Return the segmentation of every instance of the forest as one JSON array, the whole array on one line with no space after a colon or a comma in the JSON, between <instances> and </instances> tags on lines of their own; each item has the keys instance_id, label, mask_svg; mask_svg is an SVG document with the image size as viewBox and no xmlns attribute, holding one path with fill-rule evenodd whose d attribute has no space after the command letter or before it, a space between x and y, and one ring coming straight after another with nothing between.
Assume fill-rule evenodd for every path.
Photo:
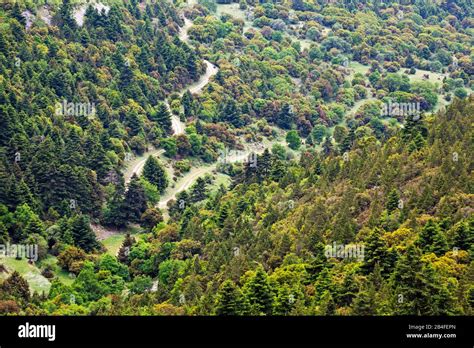
<instances>
[{"instance_id":1,"label":"forest","mask_svg":"<svg viewBox=\"0 0 474 348\"><path fill-rule=\"evenodd\" d=\"M116 0L87 2L79 0L8 0L0 4L0 315L161 315L316 316L474 315L474 131L474 98L473 7L468 0L351 1L295 0L187 0ZM35 246L35 258L7 255L12 246Z\"/></svg>"}]
</instances>

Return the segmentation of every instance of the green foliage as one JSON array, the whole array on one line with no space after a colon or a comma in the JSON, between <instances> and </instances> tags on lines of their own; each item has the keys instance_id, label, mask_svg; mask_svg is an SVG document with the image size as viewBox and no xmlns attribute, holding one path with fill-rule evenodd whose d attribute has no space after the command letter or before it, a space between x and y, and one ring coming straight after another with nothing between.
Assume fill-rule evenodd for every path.
<instances>
[{"instance_id":1,"label":"green foliage","mask_svg":"<svg viewBox=\"0 0 474 348\"><path fill-rule=\"evenodd\" d=\"M298 150L301 145L301 140L297 132L298 131L293 130L291 131L289 131L286 136L286 140L290 148L294 150Z\"/></svg>"},{"instance_id":2,"label":"green foliage","mask_svg":"<svg viewBox=\"0 0 474 348\"><path fill-rule=\"evenodd\" d=\"M168 185L168 180L166 172L164 168L156 158L152 156L149 156L145 163L143 171L143 175L148 181L156 186L160 192L160 194L164 192Z\"/></svg>"}]
</instances>

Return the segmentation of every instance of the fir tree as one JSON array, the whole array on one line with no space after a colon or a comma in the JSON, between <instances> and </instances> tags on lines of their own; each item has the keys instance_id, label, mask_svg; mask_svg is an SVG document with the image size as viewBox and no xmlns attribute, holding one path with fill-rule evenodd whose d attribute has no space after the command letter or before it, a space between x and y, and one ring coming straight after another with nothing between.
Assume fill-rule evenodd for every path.
<instances>
[{"instance_id":1,"label":"fir tree","mask_svg":"<svg viewBox=\"0 0 474 348\"><path fill-rule=\"evenodd\" d=\"M181 98L181 103L184 109L184 113L185 117L189 117L192 116L193 112L193 97L189 90L185 90L187 91L183 94L182 100Z\"/></svg>"},{"instance_id":2,"label":"fir tree","mask_svg":"<svg viewBox=\"0 0 474 348\"><path fill-rule=\"evenodd\" d=\"M274 307L273 312L274 315L289 315L295 306L296 304L296 296L292 293L291 293L289 288L286 284L278 289L278 293L275 299Z\"/></svg>"},{"instance_id":3,"label":"fir tree","mask_svg":"<svg viewBox=\"0 0 474 348\"><path fill-rule=\"evenodd\" d=\"M398 207L400 198L398 193L397 190L393 189L392 189L389 194L387 198L386 208L389 213L390 213L397 209Z\"/></svg>"},{"instance_id":4,"label":"fir tree","mask_svg":"<svg viewBox=\"0 0 474 348\"><path fill-rule=\"evenodd\" d=\"M205 199L207 196L207 191L206 187L207 185L204 179L200 177L196 180L196 181L191 190L191 198L192 202L198 202Z\"/></svg>"},{"instance_id":5,"label":"fir tree","mask_svg":"<svg viewBox=\"0 0 474 348\"><path fill-rule=\"evenodd\" d=\"M88 252L90 252L99 247L96 237L90 226L90 220L88 216L80 214L72 217L69 223L70 225L70 229L75 245L79 247Z\"/></svg>"},{"instance_id":6,"label":"fir tree","mask_svg":"<svg viewBox=\"0 0 474 348\"><path fill-rule=\"evenodd\" d=\"M145 192L136 174L133 174L127 190L125 196L123 207L124 212L126 212L127 220L131 222L139 223L142 215L147 209L147 202Z\"/></svg>"},{"instance_id":7,"label":"fir tree","mask_svg":"<svg viewBox=\"0 0 474 348\"><path fill-rule=\"evenodd\" d=\"M433 252L439 256L445 253L448 248L446 238L436 222L432 219L430 219L421 230L417 244L425 253Z\"/></svg>"},{"instance_id":8,"label":"fir tree","mask_svg":"<svg viewBox=\"0 0 474 348\"><path fill-rule=\"evenodd\" d=\"M156 186L161 194L165 191L168 185L168 178L165 170L158 160L154 156L149 156L145 163L143 171L143 175L148 181Z\"/></svg>"},{"instance_id":9,"label":"fir tree","mask_svg":"<svg viewBox=\"0 0 474 348\"><path fill-rule=\"evenodd\" d=\"M354 300L352 307L354 315L365 316L372 316L377 314L376 292L373 284L369 281L370 282L364 282Z\"/></svg>"},{"instance_id":10,"label":"fir tree","mask_svg":"<svg viewBox=\"0 0 474 348\"><path fill-rule=\"evenodd\" d=\"M255 274L249 281L245 286L245 296L249 304L252 315L267 315L271 314L273 302L273 297L272 290L268 281L267 275L263 268L264 267L259 266L256 270Z\"/></svg>"},{"instance_id":11,"label":"fir tree","mask_svg":"<svg viewBox=\"0 0 474 348\"><path fill-rule=\"evenodd\" d=\"M370 233L366 240L366 245L364 251L364 263L362 269L365 274L369 274L373 272L377 263L380 266L382 274L388 275L390 270L390 257L389 252L384 240L382 238L382 231L378 228L374 228Z\"/></svg>"},{"instance_id":12,"label":"fir tree","mask_svg":"<svg viewBox=\"0 0 474 348\"><path fill-rule=\"evenodd\" d=\"M217 315L226 316L233 315L237 315L241 314L242 305L241 302L241 295L239 289L237 288L232 280L228 279L222 283L217 293L215 309Z\"/></svg>"},{"instance_id":13,"label":"fir tree","mask_svg":"<svg viewBox=\"0 0 474 348\"><path fill-rule=\"evenodd\" d=\"M16 271L15 271L0 285L0 289L7 294L14 297L16 299L23 301L28 302L30 298L30 293L29 286L26 280Z\"/></svg>"},{"instance_id":14,"label":"fir tree","mask_svg":"<svg viewBox=\"0 0 474 348\"><path fill-rule=\"evenodd\" d=\"M117 255L117 259L122 263L127 264L129 264L129 253L131 248L136 242L134 237L129 234L131 233L127 233L123 242L119 250Z\"/></svg>"},{"instance_id":15,"label":"fir tree","mask_svg":"<svg viewBox=\"0 0 474 348\"><path fill-rule=\"evenodd\" d=\"M172 126L171 115L166 104L164 102L160 102L155 108L153 113L151 114L150 119L155 122L163 129L166 134L171 134L172 130Z\"/></svg>"}]
</instances>

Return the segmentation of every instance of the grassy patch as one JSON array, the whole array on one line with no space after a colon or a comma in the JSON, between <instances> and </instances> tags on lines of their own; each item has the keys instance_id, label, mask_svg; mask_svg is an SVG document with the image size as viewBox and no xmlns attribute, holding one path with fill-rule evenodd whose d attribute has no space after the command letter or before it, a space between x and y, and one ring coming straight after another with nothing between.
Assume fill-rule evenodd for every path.
<instances>
[{"instance_id":1,"label":"grassy patch","mask_svg":"<svg viewBox=\"0 0 474 348\"><path fill-rule=\"evenodd\" d=\"M125 234L124 233L120 233L111 236L101 241L107 249L106 253L112 255L112 256L116 256L125 238Z\"/></svg>"},{"instance_id":2,"label":"grassy patch","mask_svg":"<svg viewBox=\"0 0 474 348\"><path fill-rule=\"evenodd\" d=\"M0 273L0 279L7 279L12 272L16 271L22 275L27 281L30 287L30 291L33 292L35 291L39 293L43 292L48 293L51 284L48 279L41 275L41 271L36 265L28 263L27 259L22 259L18 260L14 258L2 258L0 262L1 264L5 265L9 273Z\"/></svg>"},{"instance_id":3,"label":"grassy patch","mask_svg":"<svg viewBox=\"0 0 474 348\"><path fill-rule=\"evenodd\" d=\"M364 65L360 63L355 61L351 61L349 64L349 68L351 71L351 72L349 76L349 80L352 80L355 74L360 73L365 76L365 74L369 71L370 67L369 65Z\"/></svg>"}]
</instances>

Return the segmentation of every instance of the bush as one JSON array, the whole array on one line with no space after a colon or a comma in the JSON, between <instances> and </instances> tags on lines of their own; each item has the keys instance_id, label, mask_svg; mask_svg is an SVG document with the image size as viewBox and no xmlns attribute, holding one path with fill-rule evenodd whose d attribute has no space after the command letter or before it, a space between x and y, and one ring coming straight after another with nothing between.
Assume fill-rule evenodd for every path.
<instances>
[{"instance_id":1,"label":"bush","mask_svg":"<svg viewBox=\"0 0 474 348\"><path fill-rule=\"evenodd\" d=\"M81 249L77 248L73 246L70 246L58 255L57 261L59 266L68 271L77 274L82 267L83 263L86 259L86 253Z\"/></svg>"}]
</instances>

